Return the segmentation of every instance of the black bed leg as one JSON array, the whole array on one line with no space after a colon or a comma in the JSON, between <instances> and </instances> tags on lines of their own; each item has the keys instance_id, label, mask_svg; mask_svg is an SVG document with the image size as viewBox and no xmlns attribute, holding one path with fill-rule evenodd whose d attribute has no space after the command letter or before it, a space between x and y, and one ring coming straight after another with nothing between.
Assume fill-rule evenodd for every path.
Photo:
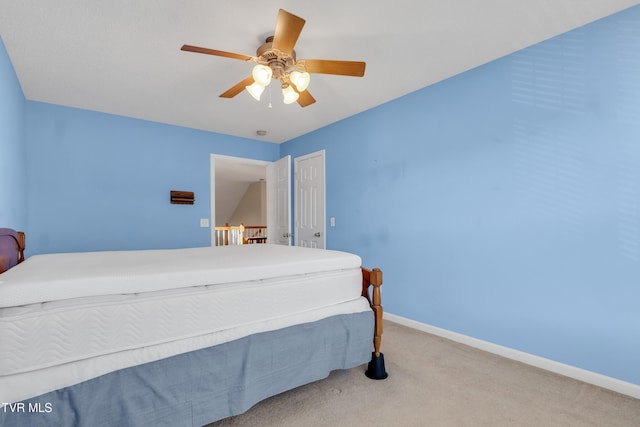
<instances>
[{"instance_id":1,"label":"black bed leg","mask_svg":"<svg viewBox=\"0 0 640 427\"><path fill-rule=\"evenodd\" d=\"M368 365L368 369L366 370L365 374L368 378L376 380L380 380L387 379L388 375L385 369L384 356L381 352L377 357L375 353L376 352L372 352L372 358Z\"/></svg>"}]
</instances>

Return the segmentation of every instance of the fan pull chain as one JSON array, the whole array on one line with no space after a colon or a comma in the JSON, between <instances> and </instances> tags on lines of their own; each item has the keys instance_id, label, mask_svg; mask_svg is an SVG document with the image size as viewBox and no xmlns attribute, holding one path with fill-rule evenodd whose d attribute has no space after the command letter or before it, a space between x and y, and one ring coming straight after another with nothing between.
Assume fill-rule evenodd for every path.
<instances>
[{"instance_id":1,"label":"fan pull chain","mask_svg":"<svg viewBox=\"0 0 640 427\"><path fill-rule=\"evenodd\" d=\"M269 85L269 101L268 108L272 108L272 104L271 102L272 98L272 94L271 85Z\"/></svg>"}]
</instances>

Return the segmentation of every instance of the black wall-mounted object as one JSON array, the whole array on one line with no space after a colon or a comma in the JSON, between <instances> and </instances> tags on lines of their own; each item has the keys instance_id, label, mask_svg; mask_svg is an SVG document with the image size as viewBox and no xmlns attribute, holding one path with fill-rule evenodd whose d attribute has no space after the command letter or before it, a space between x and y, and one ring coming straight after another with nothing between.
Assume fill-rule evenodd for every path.
<instances>
[{"instance_id":1,"label":"black wall-mounted object","mask_svg":"<svg viewBox=\"0 0 640 427\"><path fill-rule=\"evenodd\" d=\"M170 200L171 204L188 204L193 205L195 200L193 192L172 190L170 192Z\"/></svg>"}]
</instances>

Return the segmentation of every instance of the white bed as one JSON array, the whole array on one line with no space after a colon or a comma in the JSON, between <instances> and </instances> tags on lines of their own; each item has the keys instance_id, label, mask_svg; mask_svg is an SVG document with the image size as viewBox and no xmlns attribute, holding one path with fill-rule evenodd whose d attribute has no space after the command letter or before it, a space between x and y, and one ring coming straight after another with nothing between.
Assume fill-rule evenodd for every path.
<instances>
[{"instance_id":1,"label":"white bed","mask_svg":"<svg viewBox=\"0 0 640 427\"><path fill-rule=\"evenodd\" d=\"M367 290L363 291L363 271L359 256L342 252L272 245L248 245L182 249L35 255L0 275L0 402L13 402L0 413L0 425L48 425L71 422L76 425L200 425L242 412L263 398L326 376L332 370L356 367L381 354L373 348L374 326L382 312L373 312ZM98 405L87 395L102 396ZM204 372L216 380L201 381ZM381 323L375 333L378 346ZM23 413L15 403L23 403Z\"/></svg>"}]
</instances>

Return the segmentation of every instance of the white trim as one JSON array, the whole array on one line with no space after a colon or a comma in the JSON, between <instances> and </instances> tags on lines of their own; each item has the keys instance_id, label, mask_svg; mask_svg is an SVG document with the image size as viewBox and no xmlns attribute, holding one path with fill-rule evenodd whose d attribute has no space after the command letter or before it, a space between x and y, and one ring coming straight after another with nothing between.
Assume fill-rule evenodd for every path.
<instances>
[{"instance_id":1,"label":"white trim","mask_svg":"<svg viewBox=\"0 0 640 427\"><path fill-rule=\"evenodd\" d=\"M210 216L209 214L210 222L210 246L215 246L215 214L216 210L215 195L215 162L216 154L210 154Z\"/></svg>"},{"instance_id":2,"label":"white trim","mask_svg":"<svg viewBox=\"0 0 640 427\"><path fill-rule=\"evenodd\" d=\"M614 391L640 400L640 385L638 385L555 361L503 346L437 327L385 312L384 318L395 323L425 332L504 357L584 382Z\"/></svg>"}]
</instances>

